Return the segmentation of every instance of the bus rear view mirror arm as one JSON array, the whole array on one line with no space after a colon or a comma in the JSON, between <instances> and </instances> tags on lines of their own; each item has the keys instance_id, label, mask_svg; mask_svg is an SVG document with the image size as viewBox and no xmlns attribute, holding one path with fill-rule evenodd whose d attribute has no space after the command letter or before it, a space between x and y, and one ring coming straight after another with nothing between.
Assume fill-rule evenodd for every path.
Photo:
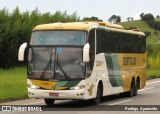
<instances>
[{"instance_id":1,"label":"bus rear view mirror arm","mask_svg":"<svg viewBox=\"0 0 160 114\"><path fill-rule=\"evenodd\" d=\"M90 50L90 46L88 42L84 47L83 50L83 62L89 62L90 57L89 56L90 51L88 50Z\"/></svg>"},{"instance_id":2,"label":"bus rear view mirror arm","mask_svg":"<svg viewBox=\"0 0 160 114\"><path fill-rule=\"evenodd\" d=\"M27 43L26 42L22 44L19 49L18 58L19 61L24 61L24 53L27 46Z\"/></svg>"}]
</instances>

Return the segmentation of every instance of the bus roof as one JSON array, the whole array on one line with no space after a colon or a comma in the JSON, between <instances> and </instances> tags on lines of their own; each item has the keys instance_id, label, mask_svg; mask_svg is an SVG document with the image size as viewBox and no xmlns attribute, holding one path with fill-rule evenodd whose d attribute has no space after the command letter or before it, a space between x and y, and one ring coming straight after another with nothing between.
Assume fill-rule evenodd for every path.
<instances>
[{"instance_id":1,"label":"bus roof","mask_svg":"<svg viewBox=\"0 0 160 114\"><path fill-rule=\"evenodd\" d=\"M45 24L39 25L33 28L33 30L85 30L87 31L91 29L91 28L106 27L109 29L111 30L109 31L114 31L128 33L135 34L146 35L138 29L130 30L125 30L121 25L108 23L109 22L102 22L94 21L92 22L73 22L63 23L59 22L55 23Z\"/></svg>"},{"instance_id":2,"label":"bus roof","mask_svg":"<svg viewBox=\"0 0 160 114\"><path fill-rule=\"evenodd\" d=\"M56 23L44 24L36 26L33 30L60 30L58 29L63 30L88 30L91 26L98 25L97 23L89 22L73 22L63 23L60 22Z\"/></svg>"}]
</instances>

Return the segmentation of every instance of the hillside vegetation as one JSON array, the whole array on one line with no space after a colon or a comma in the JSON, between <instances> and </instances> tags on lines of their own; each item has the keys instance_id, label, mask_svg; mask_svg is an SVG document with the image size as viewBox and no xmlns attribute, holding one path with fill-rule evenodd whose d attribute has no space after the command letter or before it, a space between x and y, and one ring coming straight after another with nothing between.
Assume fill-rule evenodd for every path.
<instances>
[{"instance_id":1,"label":"hillside vegetation","mask_svg":"<svg viewBox=\"0 0 160 114\"><path fill-rule=\"evenodd\" d=\"M150 36L147 36L147 44L160 44L160 31L159 30L155 30L155 29L150 27L146 22L141 20L137 20L137 21L124 22L118 23L120 24L125 28L127 29L128 28L134 27L140 29L144 32L150 32L151 33ZM159 17L158 19L155 20L160 21Z\"/></svg>"},{"instance_id":2,"label":"hillside vegetation","mask_svg":"<svg viewBox=\"0 0 160 114\"><path fill-rule=\"evenodd\" d=\"M25 42L29 42L30 40L31 33L34 26L41 24L59 22L74 22L79 21L79 17L77 16L76 12L70 15L69 15L66 10L65 12L57 11L54 13L40 13L38 9L37 8L31 12L26 11L22 13L22 11L21 13L18 7L11 12L10 12L6 9L0 9L0 68L12 68L16 66L20 66L20 64L17 60L18 52L20 45ZM25 58L25 62L26 64L26 60Z\"/></svg>"},{"instance_id":3,"label":"hillside vegetation","mask_svg":"<svg viewBox=\"0 0 160 114\"><path fill-rule=\"evenodd\" d=\"M147 37L147 49L148 59L148 63L147 65L149 69L160 69L160 30L155 30L157 29L152 28L144 21L140 20L136 20L136 21L125 22L117 23L121 25L126 29L131 28L132 28L132 27L140 29L144 32L148 34ZM155 20L160 22L160 18L156 18Z\"/></svg>"}]
</instances>

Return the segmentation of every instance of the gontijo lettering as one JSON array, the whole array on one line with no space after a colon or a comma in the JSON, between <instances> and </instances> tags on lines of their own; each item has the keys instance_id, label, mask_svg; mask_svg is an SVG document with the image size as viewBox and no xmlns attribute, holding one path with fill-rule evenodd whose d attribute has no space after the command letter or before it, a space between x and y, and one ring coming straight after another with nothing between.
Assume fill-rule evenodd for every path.
<instances>
[{"instance_id":1,"label":"gontijo lettering","mask_svg":"<svg viewBox=\"0 0 160 114\"><path fill-rule=\"evenodd\" d=\"M136 65L136 57L123 57L123 65Z\"/></svg>"}]
</instances>

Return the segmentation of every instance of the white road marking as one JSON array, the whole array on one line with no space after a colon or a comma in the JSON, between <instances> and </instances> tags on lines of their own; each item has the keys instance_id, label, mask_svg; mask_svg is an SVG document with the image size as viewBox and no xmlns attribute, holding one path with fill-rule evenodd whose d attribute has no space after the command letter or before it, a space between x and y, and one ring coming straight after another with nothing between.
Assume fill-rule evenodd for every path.
<instances>
[{"instance_id":1,"label":"white road marking","mask_svg":"<svg viewBox=\"0 0 160 114\"><path fill-rule=\"evenodd\" d=\"M137 91L139 91L139 92L148 90L156 88L157 87L151 87L149 88L145 88ZM160 81L153 81L155 82L150 82L146 83L146 85L157 84L155 83L160 83Z\"/></svg>"},{"instance_id":2,"label":"white road marking","mask_svg":"<svg viewBox=\"0 0 160 114\"><path fill-rule=\"evenodd\" d=\"M158 83L160 83L160 81L154 81L156 82L145 83L148 85Z\"/></svg>"},{"instance_id":3,"label":"white road marking","mask_svg":"<svg viewBox=\"0 0 160 114\"><path fill-rule=\"evenodd\" d=\"M130 100L126 100L114 103L108 105L115 105L120 104L134 100L132 99L128 99Z\"/></svg>"},{"instance_id":4,"label":"white road marking","mask_svg":"<svg viewBox=\"0 0 160 114\"><path fill-rule=\"evenodd\" d=\"M149 88L142 89L137 91L141 91L139 92L144 91L156 88L157 87L151 87Z\"/></svg>"},{"instance_id":5,"label":"white road marking","mask_svg":"<svg viewBox=\"0 0 160 114\"><path fill-rule=\"evenodd\" d=\"M37 102L25 104L26 105L30 105L41 104L45 102L43 101L39 101L41 102Z\"/></svg>"}]
</instances>

